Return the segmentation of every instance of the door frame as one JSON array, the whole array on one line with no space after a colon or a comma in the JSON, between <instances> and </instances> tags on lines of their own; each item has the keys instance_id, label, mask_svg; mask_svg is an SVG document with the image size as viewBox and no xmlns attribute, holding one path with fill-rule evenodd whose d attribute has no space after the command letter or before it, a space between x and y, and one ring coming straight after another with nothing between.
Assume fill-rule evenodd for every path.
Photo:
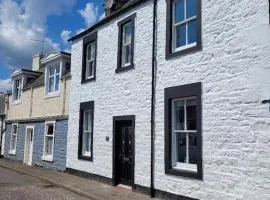
<instances>
[{"instance_id":1,"label":"door frame","mask_svg":"<svg viewBox=\"0 0 270 200\"><path fill-rule=\"evenodd\" d=\"M28 133L27 132L28 129L32 129L33 130L32 135L33 133L32 138L33 145L32 152L32 159L33 159L33 155L34 143L34 134L35 126L26 126L25 134L25 138L24 151L24 163L28 165L28 163L26 161L26 151L27 137ZM32 166L33 161L34 160L32 160L31 164Z\"/></svg>"},{"instance_id":2,"label":"door frame","mask_svg":"<svg viewBox=\"0 0 270 200\"><path fill-rule=\"evenodd\" d=\"M126 115L124 116L113 116L113 147L112 164L113 168L112 173L112 182L115 187L118 183L117 182L116 161L117 156L116 153L116 128L117 122L126 121L131 121L131 127L133 128L132 147L132 161L131 174L132 172L131 181L131 185L133 189L135 184L134 181L134 177L135 159L135 115Z\"/></svg>"}]
</instances>

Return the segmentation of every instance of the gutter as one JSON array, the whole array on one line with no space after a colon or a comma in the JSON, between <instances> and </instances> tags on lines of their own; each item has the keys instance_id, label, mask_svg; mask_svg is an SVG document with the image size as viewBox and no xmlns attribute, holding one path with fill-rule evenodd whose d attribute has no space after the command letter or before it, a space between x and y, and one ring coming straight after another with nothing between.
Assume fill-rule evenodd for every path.
<instances>
[{"instance_id":1,"label":"gutter","mask_svg":"<svg viewBox=\"0 0 270 200\"><path fill-rule=\"evenodd\" d=\"M154 180L154 174L155 156L155 143L154 145L155 139L155 112L156 92L156 72L157 68L156 55L156 46L157 40L156 42L157 36L157 0L153 0L153 35L152 42L153 40L152 49L152 82L151 101L151 174L150 191L150 195L152 199L155 195Z\"/></svg>"},{"instance_id":2,"label":"gutter","mask_svg":"<svg viewBox=\"0 0 270 200\"><path fill-rule=\"evenodd\" d=\"M92 26L86 30L74 36L67 40L69 42L71 42L78 39L83 37L89 33L93 32L100 27L114 19L125 13L130 10L134 9L137 6L141 5L141 4L146 2L150 0L134 0L132 1L126 5L125 5L119 10L113 13L107 17L106 17Z\"/></svg>"}]
</instances>

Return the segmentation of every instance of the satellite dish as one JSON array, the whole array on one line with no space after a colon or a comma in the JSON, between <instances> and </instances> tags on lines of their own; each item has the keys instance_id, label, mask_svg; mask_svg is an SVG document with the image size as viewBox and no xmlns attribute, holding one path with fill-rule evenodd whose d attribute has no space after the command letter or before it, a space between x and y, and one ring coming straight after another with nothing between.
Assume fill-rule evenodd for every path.
<instances>
[{"instance_id":1,"label":"satellite dish","mask_svg":"<svg viewBox=\"0 0 270 200\"><path fill-rule=\"evenodd\" d=\"M114 0L105 0L105 8L111 8L114 2Z\"/></svg>"}]
</instances>

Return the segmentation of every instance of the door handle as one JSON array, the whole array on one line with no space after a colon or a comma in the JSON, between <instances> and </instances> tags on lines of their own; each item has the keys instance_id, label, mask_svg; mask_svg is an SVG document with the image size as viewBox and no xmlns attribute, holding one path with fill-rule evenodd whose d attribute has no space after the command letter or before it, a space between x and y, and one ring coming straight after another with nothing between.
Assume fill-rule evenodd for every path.
<instances>
[{"instance_id":1,"label":"door handle","mask_svg":"<svg viewBox=\"0 0 270 200\"><path fill-rule=\"evenodd\" d=\"M123 158L123 161L129 161L129 158Z\"/></svg>"}]
</instances>

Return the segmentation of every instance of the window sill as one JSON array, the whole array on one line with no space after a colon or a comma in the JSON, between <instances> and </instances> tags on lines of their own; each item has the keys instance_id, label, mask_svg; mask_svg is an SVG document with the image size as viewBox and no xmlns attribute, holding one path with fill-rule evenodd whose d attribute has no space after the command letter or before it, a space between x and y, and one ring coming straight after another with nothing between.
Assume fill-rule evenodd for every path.
<instances>
[{"instance_id":1,"label":"window sill","mask_svg":"<svg viewBox=\"0 0 270 200\"><path fill-rule=\"evenodd\" d=\"M13 101L13 105L17 105L22 103L21 99L17 100L15 100Z\"/></svg>"},{"instance_id":2,"label":"window sill","mask_svg":"<svg viewBox=\"0 0 270 200\"><path fill-rule=\"evenodd\" d=\"M189 54L194 53L201 50L202 48L200 43L198 43L194 46L195 45L187 46L186 48L182 47L183 48L177 48L180 50L175 49L177 50L174 52L170 51L172 52L166 52L166 60L176 57L183 56Z\"/></svg>"},{"instance_id":3,"label":"window sill","mask_svg":"<svg viewBox=\"0 0 270 200\"><path fill-rule=\"evenodd\" d=\"M92 156L90 157L91 156L78 155L78 159L80 160L93 161Z\"/></svg>"},{"instance_id":4,"label":"window sill","mask_svg":"<svg viewBox=\"0 0 270 200\"><path fill-rule=\"evenodd\" d=\"M11 155L16 155L16 151L15 150L11 150L7 153Z\"/></svg>"},{"instance_id":5,"label":"window sill","mask_svg":"<svg viewBox=\"0 0 270 200\"><path fill-rule=\"evenodd\" d=\"M44 99L56 97L59 97L60 96L60 92L52 92L54 93L49 93L44 96Z\"/></svg>"},{"instance_id":6,"label":"window sill","mask_svg":"<svg viewBox=\"0 0 270 200\"><path fill-rule=\"evenodd\" d=\"M115 69L115 73L119 73L127 71L134 69L134 64L131 64L131 65L123 67L119 67Z\"/></svg>"},{"instance_id":7,"label":"window sill","mask_svg":"<svg viewBox=\"0 0 270 200\"><path fill-rule=\"evenodd\" d=\"M86 79L82 79L81 82L81 84L87 83L93 81L97 80L96 79L95 75L94 77Z\"/></svg>"},{"instance_id":8,"label":"window sill","mask_svg":"<svg viewBox=\"0 0 270 200\"><path fill-rule=\"evenodd\" d=\"M43 161L52 162L53 162L53 156L51 155L46 155L48 156L43 155L42 158Z\"/></svg>"},{"instance_id":9,"label":"window sill","mask_svg":"<svg viewBox=\"0 0 270 200\"><path fill-rule=\"evenodd\" d=\"M165 174L167 174L171 175L184 177L189 178L195 179L202 180L202 174L197 172L187 170L172 168L168 169L165 169Z\"/></svg>"}]
</instances>

